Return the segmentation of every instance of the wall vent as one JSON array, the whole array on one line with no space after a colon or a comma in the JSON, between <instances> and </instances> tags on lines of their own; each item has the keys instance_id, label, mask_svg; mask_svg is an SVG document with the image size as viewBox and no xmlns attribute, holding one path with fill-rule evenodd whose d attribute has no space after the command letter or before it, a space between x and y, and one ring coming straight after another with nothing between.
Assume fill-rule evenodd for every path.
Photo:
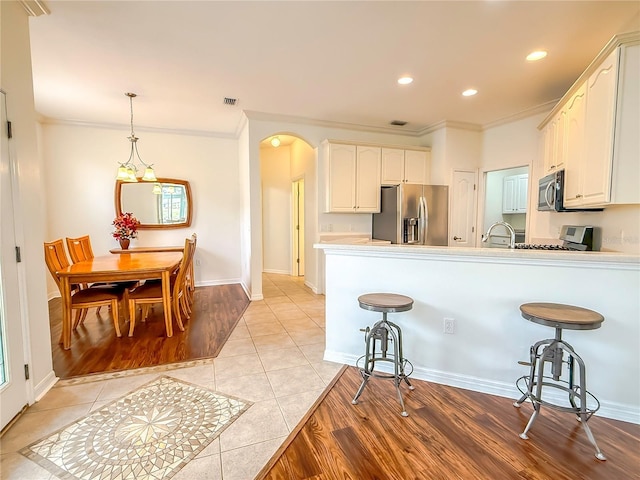
<instances>
[{"instance_id":1,"label":"wall vent","mask_svg":"<svg viewBox=\"0 0 640 480\"><path fill-rule=\"evenodd\" d=\"M226 105L235 106L238 100L237 98L224 97L223 103Z\"/></svg>"},{"instance_id":2,"label":"wall vent","mask_svg":"<svg viewBox=\"0 0 640 480\"><path fill-rule=\"evenodd\" d=\"M404 126L408 123L405 121L398 120L394 120L390 122L390 125L397 126Z\"/></svg>"}]
</instances>

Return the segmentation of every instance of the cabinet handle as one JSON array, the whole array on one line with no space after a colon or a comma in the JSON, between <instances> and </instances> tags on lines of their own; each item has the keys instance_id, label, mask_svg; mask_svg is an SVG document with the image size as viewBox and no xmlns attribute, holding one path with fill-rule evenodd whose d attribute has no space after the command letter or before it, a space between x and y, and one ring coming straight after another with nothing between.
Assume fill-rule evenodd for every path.
<instances>
[{"instance_id":1,"label":"cabinet handle","mask_svg":"<svg viewBox=\"0 0 640 480\"><path fill-rule=\"evenodd\" d=\"M556 165L550 165L549 170L554 169L552 168L556 168Z\"/></svg>"},{"instance_id":2,"label":"cabinet handle","mask_svg":"<svg viewBox=\"0 0 640 480\"><path fill-rule=\"evenodd\" d=\"M461 240L463 239L460 237L454 236L453 239L454 241Z\"/></svg>"},{"instance_id":3,"label":"cabinet handle","mask_svg":"<svg viewBox=\"0 0 640 480\"><path fill-rule=\"evenodd\" d=\"M575 198L580 198L583 196L581 194L577 194Z\"/></svg>"}]
</instances>

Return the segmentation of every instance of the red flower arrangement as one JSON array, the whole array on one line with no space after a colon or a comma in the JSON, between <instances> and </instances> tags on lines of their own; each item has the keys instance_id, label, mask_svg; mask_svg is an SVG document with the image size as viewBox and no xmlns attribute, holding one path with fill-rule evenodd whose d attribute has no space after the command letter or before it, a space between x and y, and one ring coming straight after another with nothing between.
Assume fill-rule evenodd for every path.
<instances>
[{"instance_id":1,"label":"red flower arrangement","mask_svg":"<svg viewBox=\"0 0 640 480\"><path fill-rule=\"evenodd\" d=\"M129 239L137 237L137 230L140 223L133 215L134 214L128 212L119 215L115 218L112 224L115 228L115 231L112 233L113 237L119 240L122 239Z\"/></svg>"}]
</instances>

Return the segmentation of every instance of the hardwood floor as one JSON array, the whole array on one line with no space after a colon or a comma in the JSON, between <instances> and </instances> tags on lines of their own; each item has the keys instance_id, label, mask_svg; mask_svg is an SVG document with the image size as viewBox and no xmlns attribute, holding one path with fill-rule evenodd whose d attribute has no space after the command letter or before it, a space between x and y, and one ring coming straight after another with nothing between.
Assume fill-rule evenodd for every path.
<instances>
[{"instance_id":1,"label":"hardwood floor","mask_svg":"<svg viewBox=\"0 0 640 480\"><path fill-rule=\"evenodd\" d=\"M104 306L96 316L96 309L90 309L85 321L72 335L71 350L64 351L58 342L61 330L61 298L49 301L49 309L54 372L62 379L95 373L109 372L217 356L226 341L249 304L249 300L239 284L195 288L195 293L192 318L185 322L185 332L180 332L174 324L174 334L170 339L165 336L162 304L155 305L147 321L143 323L138 319L133 337L127 337L128 323L121 317L122 337L117 339L109 312Z\"/></svg>"},{"instance_id":2,"label":"hardwood floor","mask_svg":"<svg viewBox=\"0 0 640 480\"><path fill-rule=\"evenodd\" d=\"M392 381L372 378L355 407L350 402L362 379L355 367L347 367L337 378L256 478L262 480L330 480L339 479L366 480L451 479L604 480L640 478L640 426L593 416L588 422L600 447L607 458L604 462L596 459L582 427L572 415L543 408L526 441L519 438L532 412L531 404L526 403L519 409L512 407L512 400L417 380L412 381L416 388L411 392L404 387L403 391L409 417L401 417Z\"/></svg>"}]
</instances>

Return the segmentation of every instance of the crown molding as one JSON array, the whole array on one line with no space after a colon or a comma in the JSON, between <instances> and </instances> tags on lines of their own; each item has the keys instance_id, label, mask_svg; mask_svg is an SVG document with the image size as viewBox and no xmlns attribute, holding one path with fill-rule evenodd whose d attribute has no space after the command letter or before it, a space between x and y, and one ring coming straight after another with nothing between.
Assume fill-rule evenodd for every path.
<instances>
[{"instance_id":1,"label":"crown molding","mask_svg":"<svg viewBox=\"0 0 640 480\"><path fill-rule=\"evenodd\" d=\"M42 15L48 15L51 13L44 0L19 0L20 3L29 15L35 17Z\"/></svg>"},{"instance_id":2,"label":"crown molding","mask_svg":"<svg viewBox=\"0 0 640 480\"><path fill-rule=\"evenodd\" d=\"M559 99L555 99L550 101L514 114L483 125L483 130L489 129L519 120L521 120L542 113L547 113L552 110L554 106L558 103Z\"/></svg>"},{"instance_id":3,"label":"crown molding","mask_svg":"<svg viewBox=\"0 0 640 480\"><path fill-rule=\"evenodd\" d=\"M160 133L178 135L183 135L218 138L229 139L238 139L234 133L211 132L198 130L190 130L150 127L136 126L136 132ZM38 122L44 125L61 125L119 130L130 129L129 125L119 124L98 123L77 121L52 118L38 115Z\"/></svg>"},{"instance_id":4,"label":"crown molding","mask_svg":"<svg viewBox=\"0 0 640 480\"><path fill-rule=\"evenodd\" d=\"M424 128L420 132L420 136L428 134L444 128L450 128L462 130L474 131L479 132L483 131L484 127L481 125L467 122L463 122L447 120L443 120Z\"/></svg>"},{"instance_id":5,"label":"crown molding","mask_svg":"<svg viewBox=\"0 0 640 480\"><path fill-rule=\"evenodd\" d=\"M553 118L564 105L575 93L580 87L606 58L612 52L617 48L623 45L632 45L640 43L640 31L631 31L614 35L571 86L562 97L557 101L555 105L549 113L538 126L540 130Z\"/></svg>"},{"instance_id":6,"label":"crown molding","mask_svg":"<svg viewBox=\"0 0 640 480\"><path fill-rule=\"evenodd\" d=\"M421 130L407 129L407 127L384 127L360 124L313 119L305 117L292 116L279 114L273 114L262 112L248 110L244 110L245 115L251 120L267 121L302 124L319 127L340 129L356 131L362 131L374 133L381 133L417 137L421 135Z\"/></svg>"}]
</instances>

